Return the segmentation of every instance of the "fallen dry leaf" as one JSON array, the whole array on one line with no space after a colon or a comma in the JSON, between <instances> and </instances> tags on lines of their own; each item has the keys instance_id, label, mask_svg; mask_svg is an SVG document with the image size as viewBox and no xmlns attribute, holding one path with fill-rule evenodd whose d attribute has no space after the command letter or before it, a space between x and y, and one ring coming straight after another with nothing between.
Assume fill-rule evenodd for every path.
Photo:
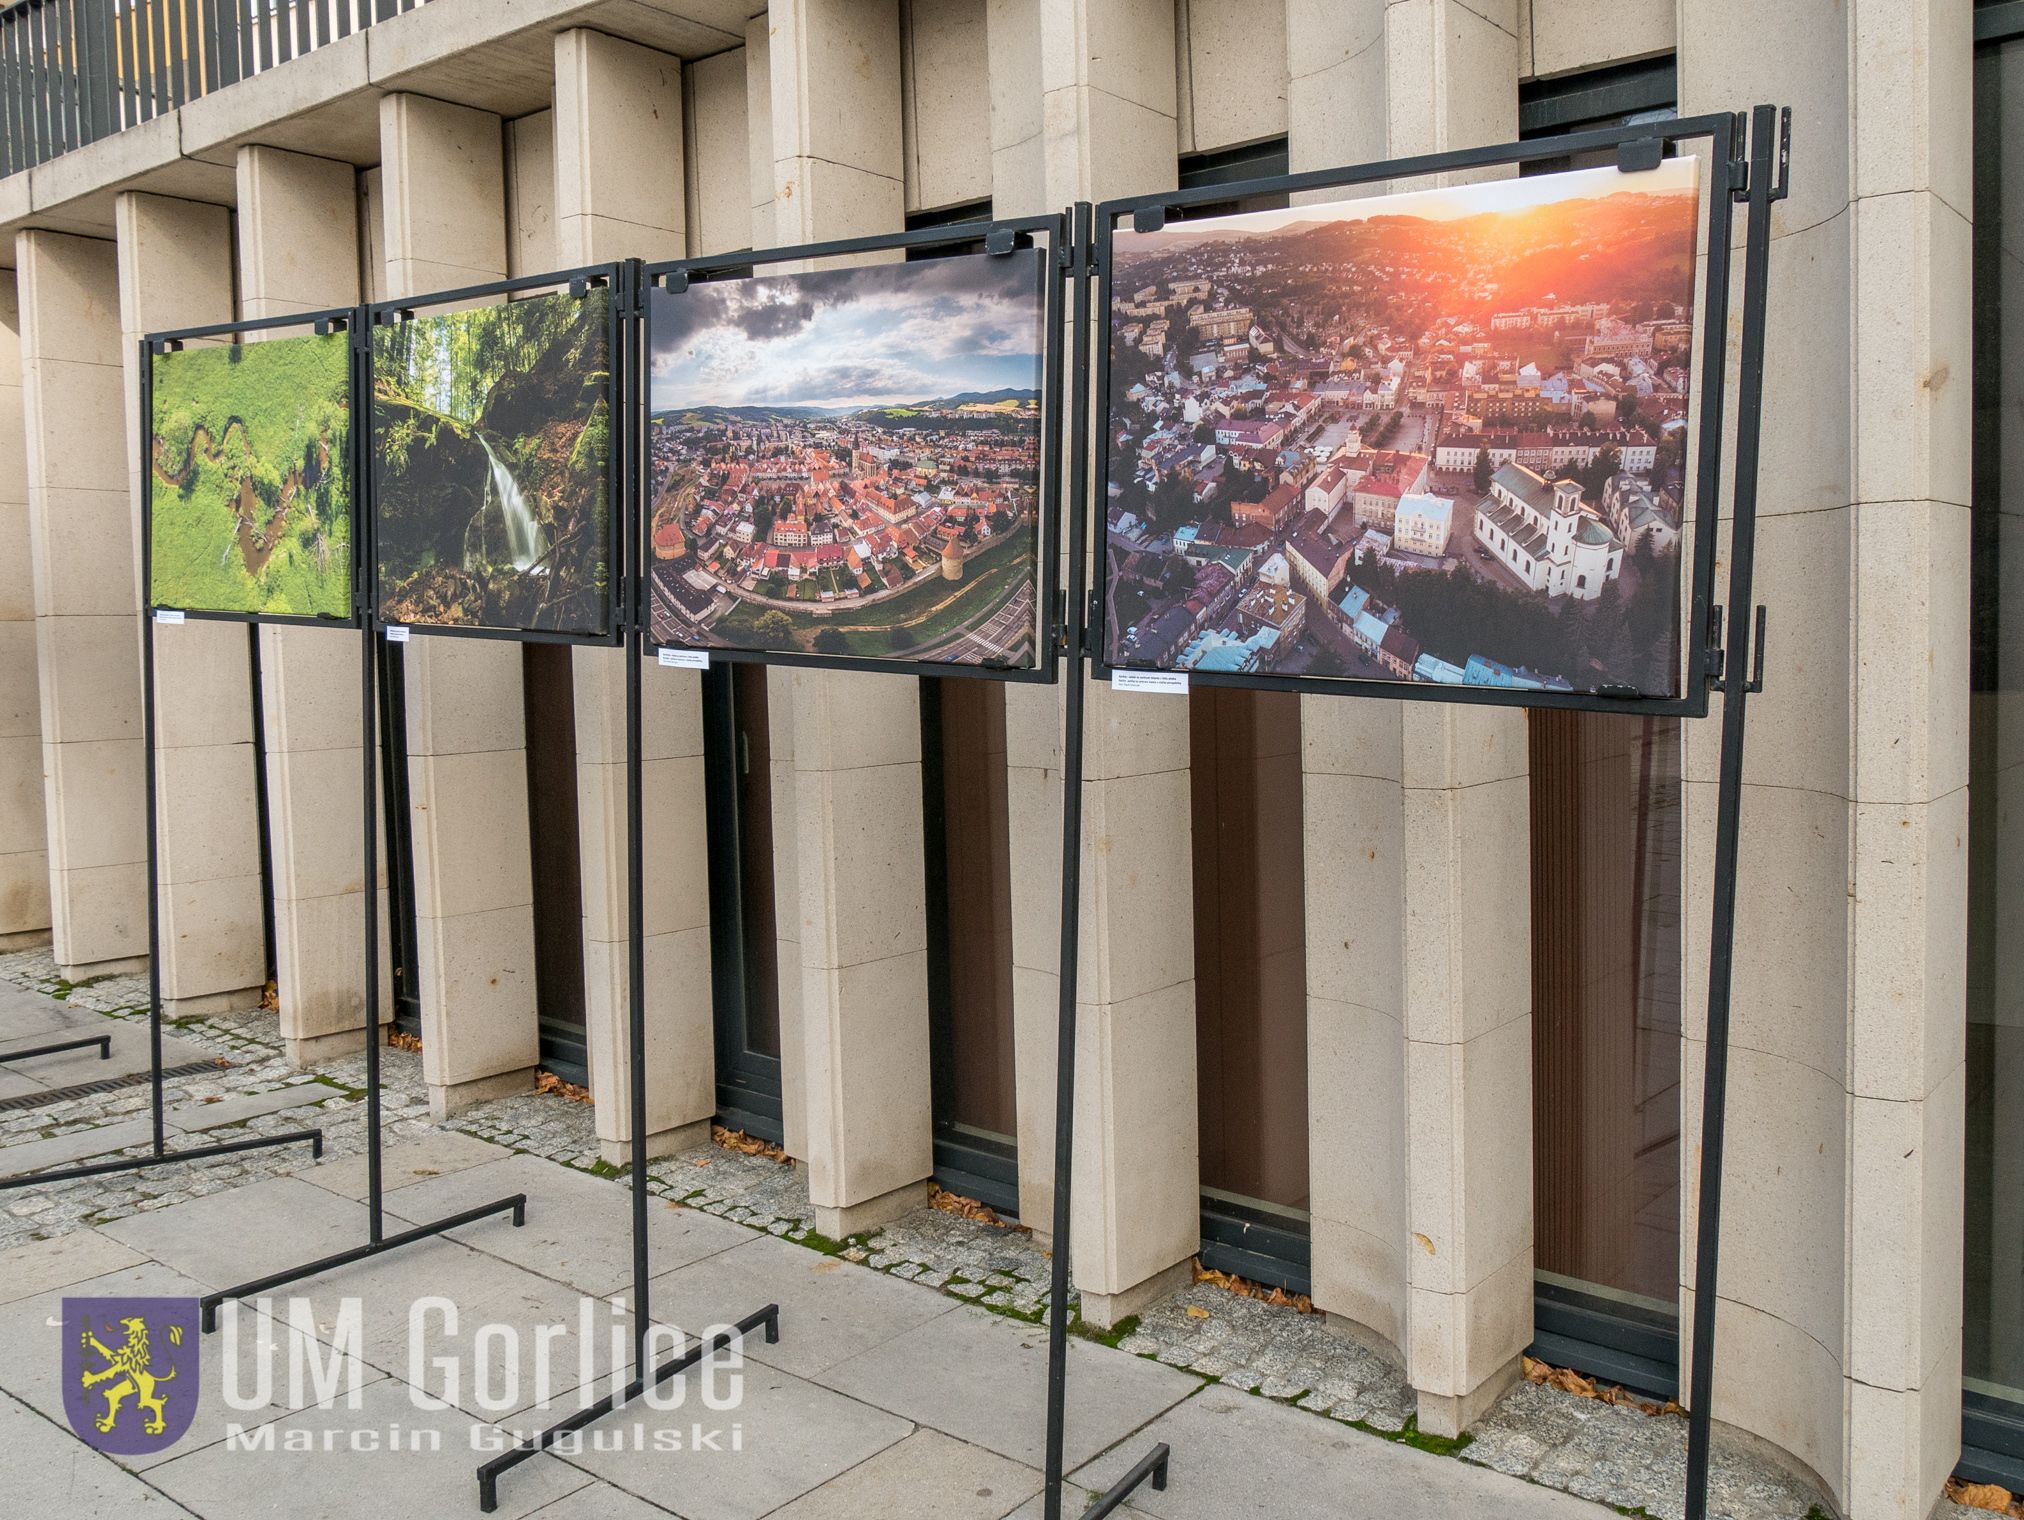
<instances>
[{"instance_id":1,"label":"fallen dry leaf","mask_svg":"<svg viewBox=\"0 0 2024 1520\"><path fill-rule=\"evenodd\" d=\"M1967 1483L1957 1478L1950 1478L1945 1485L1946 1497L1964 1507L2014 1516L2024 1512L2024 1505L2019 1504L2008 1489L1996 1484Z\"/></svg>"},{"instance_id":2,"label":"fallen dry leaf","mask_svg":"<svg viewBox=\"0 0 2024 1520\"><path fill-rule=\"evenodd\" d=\"M1237 1296L1249 1298L1276 1306L1291 1308L1302 1314L1311 1314L1316 1312L1310 1297L1305 1294L1289 1294L1282 1288L1270 1288L1235 1275L1204 1267L1198 1258L1192 1263L1195 1282L1209 1283Z\"/></svg>"},{"instance_id":3,"label":"fallen dry leaf","mask_svg":"<svg viewBox=\"0 0 2024 1520\"><path fill-rule=\"evenodd\" d=\"M929 1205L940 1211L995 1228L1030 1233L1026 1228L1004 1220L992 1209L981 1201L943 1188L931 1182L929 1186Z\"/></svg>"},{"instance_id":4,"label":"fallen dry leaf","mask_svg":"<svg viewBox=\"0 0 2024 1520\"><path fill-rule=\"evenodd\" d=\"M1620 1386L1599 1384L1594 1380L1572 1369L1555 1367L1526 1355L1521 1362L1524 1378L1535 1385L1551 1387L1574 1396L1592 1399L1613 1407L1634 1408L1646 1416L1683 1415L1687 1412L1675 1401L1669 1399L1662 1403L1641 1398Z\"/></svg>"},{"instance_id":5,"label":"fallen dry leaf","mask_svg":"<svg viewBox=\"0 0 2024 1520\"><path fill-rule=\"evenodd\" d=\"M565 1080L555 1073L543 1070L537 1073L536 1089L539 1094L561 1097L571 1101L587 1104L594 1102L588 1088Z\"/></svg>"},{"instance_id":6,"label":"fallen dry leaf","mask_svg":"<svg viewBox=\"0 0 2024 1520\"><path fill-rule=\"evenodd\" d=\"M1210 1312L1205 1308L1189 1304L1186 1308L1186 1316L1192 1319L1205 1320L1211 1317Z\"/></svg>"},{"instance_id":7,"label":"fallen dry leaf","mask_svg":"<svg viewBox=\"0 0 2024 1520\"><path fill-rule=\"evenodd\" d=\"M712 1125L711 1140L719 1147L752 1156L766 1157L782 1164L791 1164L791 1159L782 1148L762 1138L740 1131Z\"/></svg>"},{"instance_id":8,"label":"fallen dry leaf","mask_svg":"<svg viewBox=\"0 0 2024 1520\"><path fill-rule=\"evenodd\" d=\"M419 1037L401 1029L390 1027L387 1036L387 1045L392 1048L412 1053L420 1053L423 1049L423 1044Z\"/></svg>"}]
</instances>

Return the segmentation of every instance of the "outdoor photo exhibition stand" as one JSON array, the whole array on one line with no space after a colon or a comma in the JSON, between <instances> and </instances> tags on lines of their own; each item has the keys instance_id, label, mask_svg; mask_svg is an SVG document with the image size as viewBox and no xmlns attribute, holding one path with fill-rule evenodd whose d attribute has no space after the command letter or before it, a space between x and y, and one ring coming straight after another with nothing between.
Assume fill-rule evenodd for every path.
<instances>
[{"instance_id":1,"label":"outdoor photo exhibition stand","mask_svg":"<svg viewBox=\"0 0 2024 1520\"><path fill-rule=\"evenodd\" d=\"M1104 203L1095 211L1095 272L1101 277L1103 342L1096 361L1101 447L1094 491L1072 490L1077 509L1070 528L1073 573L1093 572L1091 673L1115 680L1144 670L1203 684L1411 700L1455 701L1652 716L1705 717L1711 691L1724 692L1697 1221L1686 1511L1689 1520L1706 1520L1710 1458L1728 1047L1746 694L1762 689L1765 616L1752 599L1771 205L1786 194L1790 113L1761 105L1750 114L1717 114ZM1626 174L1659 170L1672 154L1698 153L1707 191L1697 363L1698 434L1685 439L1693 461L1692 563L1679 657L1662 691L1604 682L1582 691L1489 662L1501 684L1465 682L1459 666L1422 668L1407 657L1361 677L1270 675L1243 670L1185 670L1174 648L1122 666L1112 666L1108 546L1092 572L1081 551L1083 509L1095 510L1101 536L1111 495L1111 305L1118 287L1115 234L1126 217L1133 235L1161 232L1171 212L1248 200L1285 205L1302 193L1587 157ZM1061 1007L1046 1517L1059 1520L1064 1406L1069 1161L1072 1127L1080 743L1082 736L1080 682L1069 693ZM1731 237L1736 204L1746 206L1741 358L1725 607L1713 602L1721 500ZM1150 1452L1083 1515L1108 1515L1142 1481L1164 1486L1169 1454L1163 1445ZM1077 384L1083 385L1088 299L1078 281ZM1089 642L1079 617L1070 618L1070 655ZM1084 471L1086 450L1077 449L1072 467Z\"/></svg>"},{"instance_id":2,"label":"outdoor photo exhibition stand","mask_svg":"<svg viewBox=\"0 0 2024 1520\"><path fill-rule=\"evenodd\" d=\"M598 271L579 271L575 277L609 280L614 321L611 357L615 388L611 435L613 486L609 508L618 539L612 556L614 633L626 652L625 711L627 842L627 1018L630 1220L632 1259L632 1377L621 1390L605 1394L476 1468L480 1511L492 1514L498 1507L498 1481L507 1472L726 1347L757 1328L771 1344L779 1339L779 1307L771 1303L686 1349L647 1374L651 1266L649 1240L649 1126L647 1113L644 924L643 733L643 532L640 526L640 426L644 413L641 355L642 299L640 267L636 261Z\"/></svg>"},{"instance_id":3,"label":"outdoor photo exhibition stand","mask_svg":"<svg viewBox=\"0 0 2024 1520\"><path fill-rule=\"evenodd\" d=\"M319 335L347 332L356 327L356 310L345 308L271 319L224 323L148 336L139 343L139 419L145 437L141 445L141 588L145 620L141 637L147 916L146 947L148 967L152 1137L147 1155L1 1178L0 1190L114 1173L298 1143L309 1143L314 1158L322 1156L323 1138L320 1129L303 1130L171 1150L167 1141L160 950L159 816L158 812L155 650L159 628L179 626L189 619L246 622L249 640L257 639L261 621L350 626L352 619L272 618L256 614L158 605L154 597L153 558L154 461L151 442L153 430L153 368L155 357L181 351L187 342L233 339L247 333L307 328ZM96 1044L108 1059L110 1036L96 1036L14 1053L5 1059L18 1059Z\"/></svg>"},{"instance_id":4,"label":"outdoor photo exhibition stand","mask_svg":"<svg viewBox=\"0 0 2024 1520\"><path fill-rule=\"evenodd\" d=\"M342 619L261 616L262 621L356 628L360 638L360 741L363 944L363 1031L366 1105L367 1239L357 1246L201 1296L201 1330L216 1331L221 1306L361 1261L497 1214L510 1213L515 1226L525 1223L525 1195L516 1195L388 1234L386 1230L383 1182L382 1047L385 1036L380 1024L378 918L378 652L372 617L370 450L371 444L370 312L363 308L341 314L342 329L349 334L349 431L352 459L351 490L352 566L349 615ZM341 319L333 315L328 325L335 330Z\"/></svg>"}]
</instances>

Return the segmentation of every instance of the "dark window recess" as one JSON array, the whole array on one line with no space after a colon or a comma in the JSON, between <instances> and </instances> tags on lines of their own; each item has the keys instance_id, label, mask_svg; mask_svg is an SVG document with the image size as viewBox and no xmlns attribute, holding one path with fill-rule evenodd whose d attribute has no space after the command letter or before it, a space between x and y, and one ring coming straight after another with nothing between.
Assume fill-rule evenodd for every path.
<instances>
[{"instance_id":1,"label":"dark window recess","mask_svg":"<svg viewBox=\"0 0 2024 1520\"><path fill-rule=\"evenodd\" d=\"M1559 78L1525 83L1520 89L1520 136L1529 140L1595 128L1628 126L1677 116L1677 75L1674 55L1668 55ZM1526 176L1613 164L1614 155L1606 151L1532 161L1519 171Z\"/></svg>"},{"instance_id":2,"label":"dark window recess","mask_svg":"<svg viewBox=\"0 0 2024 1520\"><path fill-rule=\"evenodd\" d=\"M1311 1292L1310 1196L1303 822L1299 697L1291 694L1204 686L1189 694L1198 1116L1204 1265L1297 1292Z\"/></svg>"},{"instance_id":3,"label":"dark window recess","mask_svg":"<svg viewBox=\"0 0 2024 1520\"><path fill-rule=\"evenodd\" d=\"M961 225L974 222L987 222L993 217L993 203L988 199L928 211L909 214L905 223L907 231L920 231ZM983 240L979 238L930 248L907 250L907 261L978 254L985 252Z\"/></svg>"},{"instance_id":4,"label":"dark window recess","mask_svg":"<svg viewBox=\"0 0 2024 1520\"><path fill-rule=\"evenodd\" d=\"M391 948L391 978L394 996L393 1027L419 1039L421 1028L419 999L418 950L406 733L405 646L381 641L378 716L380 735L380 802L383 818L383 863L387 884L388 941Z\"/></svg>"},{"instance_id":5,"label":"dark window recess","mask_svg":"<svg viewBox=\"0 0 2024 1520\"><path fill-rule=\"evenodd\" d=\"M271 988L277 984L277 960L271 827L267 784L262 657L260 626L249 622L248 629L253 779L260 871L265 983Z\"/></svg>"},{"instance_id":6,"label":"dark window recess","mask_svg":"<svg viewBox=\"0 0 2024 1520\"><path fill-rule=\"evenodd\" d=\"M2014 251L2024 219L2024 164L2014 123L2024 97L2024 0L1998 0L1975 8L1972 313L1973 317L1967 974L1962 1374L1965 1382L1960 1477L2024 1491L2024 1207L2017 1184L2024 1161L2024 978L2014 949L2020 869L2015 844L2016 743L2009 711L2021 684L2016 631L2024 622L2017 513L2024 502L2024 473L2014 441L2024 429L2024 345L2007 340L2024 308L2024 280Z\"/></svg>"},{"instance_id":7,"label":"dark window recess","mask_svg":"<svg viewBox=\"0 0 2024 1520\"><path fill-rule=\"evenodd\" d=\"M995 682L922 679L920 690L928 951L934 1176L939 1184L1015 1218L1018 1210L1009 820L1004 687Z\"/></svg>"},{"instance_id":8,"label":"dark window recess","mask_svg":"<svg viewBox=\"0 0 2024 1520\"><path fill-rule=\"evenodd\" d=\"M1302 813L1298 697L1201 687L1190 694L1198 1118L1202 1199L1201 1258L1205 1266L1294 1292L1311 1292ZM1190 190L1282 175L1289 171L1288 142L1280 137L1236 149L1188 156L1179 165L1178 186ZM1184 209L1177 214L1194 220L1284 207L1284 195L1239 197Z\"/></svg>"},{"instance_id":9,"label":"dark window recess","mask_svg":"<svg viewBox=\"0 0 2024 1520\"><path fill-rule=\"evenodd\" d=\"M718 663L702 677L716 1076L718 1123L780 1144L784 1139L781 1087L779 973L773 859L774 847L767 670L761 665Z\"/></svg>"},{"instance_id":10,"label":"dark window recess","mask_svg":"<svg viewBox=\"0 0 2024 1520\"><path fill-rule=\"evenodd\" d=\"M540 1064L571 1083L588 1084L581 872L572 649L563 645L533 644L523 646L523 682Z\"/></svg>"}]
</instances>

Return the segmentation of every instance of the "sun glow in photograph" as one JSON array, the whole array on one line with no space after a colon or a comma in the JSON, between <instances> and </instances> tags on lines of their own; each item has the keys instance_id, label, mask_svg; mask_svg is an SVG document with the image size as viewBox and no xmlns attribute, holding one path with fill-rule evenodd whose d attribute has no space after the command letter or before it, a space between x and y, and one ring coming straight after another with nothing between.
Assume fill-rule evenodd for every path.
<instances>
[{"instance_id":1,"label":"sun glow in photograph","mask_svg":"<svg viewBox=\"0 0 2024 1520\"><path fill-rule=\"evenodd\" d=\"M693 284L678 293L655 287L649 295L650 407L647 568L652 640L659 645L1017 668L1035 665L1047 255L1027 250Z\"/></svg>"},{"instance_id":2,"label":"sun glow in photograph","mask_svg":"<svg viewBox=\"0 0 2024 1520\"><path fill-rule=\"evenodd\" d=\"M1671 698L1681 693L1681 585L1696 322L1696 242L1702 209L1695 160L1684 156L1645 172L1591 169L1117 231L1110 274L1104 652L1115 667Z\"/></svg>"}]
</instances>

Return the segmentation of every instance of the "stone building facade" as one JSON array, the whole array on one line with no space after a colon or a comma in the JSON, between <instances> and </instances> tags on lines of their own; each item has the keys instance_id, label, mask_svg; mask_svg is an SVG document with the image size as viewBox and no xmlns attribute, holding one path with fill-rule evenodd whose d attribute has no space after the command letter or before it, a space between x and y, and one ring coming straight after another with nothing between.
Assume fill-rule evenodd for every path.
<instances>
[{"instance_id":1,"label":"stone building facade","mask_svg":"<svg viewBox=\"0 0 2024 1520\"><path fill-rule=\"evenodd\" d=\"M1964 0L525 0L432 0L0 183L0 673L0 944L49 938L72 978L130 966L145 952L135 339L148 330L310 310L606 259L711 253L894 231L955 206L1019 215L1176 186L1185 166L1269 142L1294 171L1511 140L1541 91L1669 58L1682 115L1779 102L1794 108L1792 195L1775 209L1758 580L1773 632L1747 760L1718 1417L1781 1452L1852 1517L1924 1516L1963 1454L1964 1178L1969 1153L1971 408L1977 196L2017 197L1974 134L1977 100L2017 71L1977 46ZM1514 1380L1538 1310L1531 742L1522 712L1308 698L1287 763L1300 797L1307 1279L1316 1306L1405 1365L1426 1431L1461 1432ZM930 1008L937 995L920 687L889 676L775 670L763 676L779 1127L829 1235L872 1227L919 1199L937 1168ZM433 1100L443 1112L529 1086L543 1057L531 748L547 724L573 732L585 1071L613 1154L626 1134L622 655L574 650L569 711L531 705L518 647L417 638L405 653L404 740L415 954L406 969ZM280 1029L305 1065L360 1038L361 878L357 639L340 631L194 623L157 632L163 986L171 1014L257 1000L272 965ZM1189 704L1090 690L1073 1267L1088 1318L1113 1323L1185 1279L1204 1238L1200 1050ZM703 677L647 671L649 1123L661 1150L692 1142L721 1106L710 866L713 803ZM1061 693L1022 686L1002 694L1011 1033L1005 1047L1019 1216L1044 1225L1051 1209ZM1688 1315L1717 725L1681 737L1676 1163L1671 1310ZM1996 735L1975 779L2005 774L2000 682L1973 680Z\"/></svg>"}]
</instances>

